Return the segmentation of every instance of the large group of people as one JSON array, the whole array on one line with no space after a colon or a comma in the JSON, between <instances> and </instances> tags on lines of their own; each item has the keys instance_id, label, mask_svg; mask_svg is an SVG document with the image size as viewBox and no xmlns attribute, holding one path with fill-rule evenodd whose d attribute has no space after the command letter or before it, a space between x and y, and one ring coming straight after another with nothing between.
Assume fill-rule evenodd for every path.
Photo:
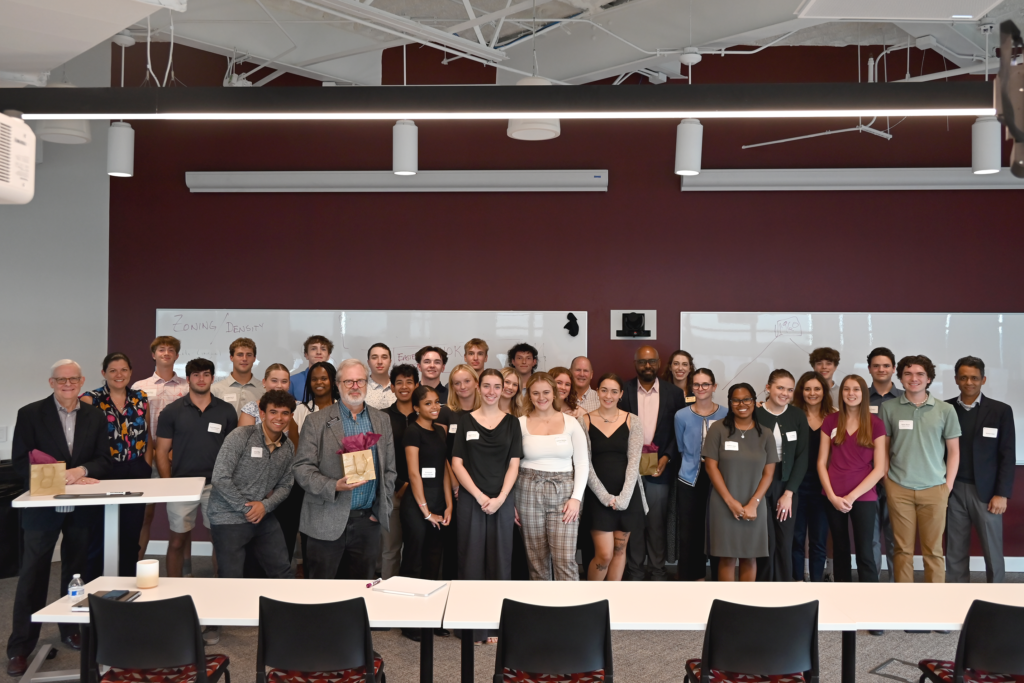
<instances>
[{"instance_id":1,"label":"large group of people","mask_svg":"<svg viewBox=\"0 0 1024 683\"><path fill-rule=\"evenodd\" d=\"M816 348L799 379L783 368L771 371L762 390L745 382L725 387L727 399L718 405L716 374L681 349L662 361L657 349L645 345L634 353L635 378L596 374L588 357L576 357L569 366L538 370L538 349L524 342L509 349L507 368L487 367L489 346L473 338L443 384L449 353L430 345L415 353L416 364L392 364L388 345L375 343L362 359L330 360L334 346L317 334L303 344L308 366L295 374L275 362L256 378L257 342L241 337L230 344L231 373L217 381L213 361L195 357L185 364L185 378L174 373L181 346L175 337L159 336L151 344L154 376L131 384L132 362L121 352L102 360L102 384L87 391L84 368L71 359L51 367L51 395L18 411L13 458L28 487L30 451L41 451L65 463L67 486L106 479L201 477L207 481L200 501L168 503L167 575L189 575L191 539L199 509L212 538L216 576L293 577L360 579L395 576L483 580L667 580L673 562L678 580L822 581L829 563L833 581L852 581L851 547L859 581L878 582L884 548L891 580L912 582L915 541L921 541L925 582L968 581L971 529L980 536L989 582L1004 580L1001 520L1014 483L1015 437L1011 407L983 394L985 363L977 357L960 358L954 366L959 395L942 402L928 391L937 371L930 358L875 349L866 357L870 381L854 373L838 378L839 352ZM102 523L95 506L24 509L24 553L8 647L9 672L22 671L40 633L29 616L45 605L51 555L62 533L62 589L76 572L93 579L101 569ZM121 513L119 572L131 576L147 545L153 509L126 504ZM371 453L373 477L347 476L342 454L350 442ZM72 648L81 645L72 627L62 626L62 640ZM495 633L479 632L476 641L493 640Z\"/></svg>"}]
</instances>

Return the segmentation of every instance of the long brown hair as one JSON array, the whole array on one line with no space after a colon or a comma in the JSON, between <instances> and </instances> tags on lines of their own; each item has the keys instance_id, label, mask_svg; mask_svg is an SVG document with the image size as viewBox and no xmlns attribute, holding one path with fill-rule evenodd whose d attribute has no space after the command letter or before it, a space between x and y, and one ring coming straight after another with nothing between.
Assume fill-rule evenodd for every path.
<instances>
[{"instance_id":1,"label":"long brown hair","mask_svg":"<svg viewBox=\"0 0 1024 683\"><path fill-rule=\"evenodd\" d=\"M846 376L839 384L840 390L840 396L842 396L842 387L848 381L855 381L860 387L862 394L862 399L858 409L857 445L866 448L872 446L873 440L873 433L869 403L869 391L865 380L858 375L851 374ZM838 416L837 433L833 440L836 445L843 444L847 435L847 411L844 401Z\"/></svg>"},{"instance_id":2,"label":"long brown hair","mask_svg":"<svg viewBox=\"0 0 1024 683\"><path fill-rule=\"evenodd\" d=\"M696 369L694 364L694 360L692 356L689 352L680 349L675 351L669 356L662 379L666 381L674 384L674 376L671 367L672 363L676 356L684 356L690 361L690 371L687 377L685 391L687 395L692 395L693 377Z\"/></svg>"},{"instance_id":3,"label":"long brown hair","mask_svg":"<svg viewBox=\"0 0 1024 683\"><path fill-rule=\"evenodd\" d=\"M553 394L552 408L557 412L561 412L563 404L558 394L557 386L553 377L549 374L545 372L533 373L526 383L526 391L523 396L522 405L522 415L530 415L535 409L530 394L530 388L535 384L539 382L545 382L552 388Z\"/></svg>"},{"instance_id":4,"label":"long brown hair","mask_svg":"<svg viewBox=\"0 0 1024 683\"><path fill-rule=\"evenodd\" d=\"M561 375L565 375L569 378L570 388L569 392L563 403L570 409L574 409L578 406L579 400L575 386L573 376L570 370L562 366L557 366L548 370L548 374L555 380Z\"/></svg>"},{"instance_id":5,"label":"long brown hair","mask_svg":"<svg viewBox=\"0 0 1024 683\"><path fill-rule=\"evenodd\" d=\"M803 393L804 388L807 382L811 380L815 380L819 382L822 388L823 394L822 400L819 406L819 417L823 419L828 415L837 411L833 405L830 391L828 389L828 382L820 373L813 371L808 371L801 376L795 387L792 404L807 414L809 406L805 403Z\"/></svg>"},{"instance_id":6,"label":"long brown hair","mask_svg":"<svg viewBox=\"0 0 1024 683\"><path fill-rule=\"evenodd\" d=\"M460 400L451 384L452 380L456 373L461 372L467 372L477 385L474 391L474 398L471 410L476 410L480 408L482 404L482 398L479 389L479 378L476 371L470 366L466 364L460 364L451 370L449 377L449 392L446 404L449 409L456 413L462 412Z\"/></svg>"},{"instance_id":7,"label":"long brown hair","mask_svg":"<svg viewBox=\"0 0 1024 683\"><path fill-rule=\"evenodd\" d=\"M502 376L506 380L511 376L515 378L517 388L516 395L510 399L509 413L514 417L519 417L521 414L521 398L522 394L519 386L520 381L514 367L506 366L499 371ZM499 408L501 399L499 397Z\"/></svg>"}]
</instances>

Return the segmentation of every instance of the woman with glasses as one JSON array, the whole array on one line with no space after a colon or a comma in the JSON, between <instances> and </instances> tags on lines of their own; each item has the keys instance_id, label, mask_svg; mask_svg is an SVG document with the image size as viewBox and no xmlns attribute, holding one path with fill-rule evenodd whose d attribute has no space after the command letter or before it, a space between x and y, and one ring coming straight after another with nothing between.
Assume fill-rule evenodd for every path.
<instances>
[{"instance_id":1,"label":"woman with glasses","mask_svg":"<svg viewBox=\"0 0 1024 683\"><path fill-rule=\"evenodd\" d=\"M150 479L152 474L152 463L155 452L149 438L149 403L145 392L129 388L132 372L131 362L126 354L115 352L106 356L102 363L104 386L81 395L80 402L96 406L105 414L111 456L115 465L107 479ZM146 509L145 504L119 505L119 576L133 576L140 549L139 541Z\"/></svg>"},{"instance_id":2,"label":"woman with glasses","mask_svg":"<svg viewBox=\"0 0 1024 683\"><path fill-rule=\"evenodd\" d=\"M829 528L826 513L827 500L822 493L822 484L818 474L817 459L821 441L822 424L826 417L835 412L827 380L816 371L808 371L799 378L794 394L793 406L803 411L808 421L809 431L808 469L797 493L800 503L795 512L795 525L793 539L793 575L795 581L804 581L805 549L805 540L808 547L810 582L821 582L825 571Z\"/></svg>"},{"instance_id":3,"label":"woman with glasses","mask_svg":"<svg viewBox=\"0 0 1024 683\"><path fill-rule=\"evenodd\" d=\"M684 350L677 350L671 354L664 372L662 379L673 384L683 391L687 403L692 405L696 400L693 386L694 378L694 364L692 355Z\"/></svg>"},{"instance_id":4,"label":"woman with glasses","mask_svg":"<svg viewBox=\"0 0 1024 683\"><path fill-rule=\"evenodd\" d=\"M765 501L765 495L772 481L779 456L772 434L760 426L755 418L755 390L748 384L742 383L731 386L728 393L728 412L722 420L710 426L701 452L713 488L709 501L709 551L712 556L719 558L718 581L734 581L738 562L740 581L755 581L757 573L757 558L768 556L768 511Z\"/></svg>"},{"instance_id":5,"label":"woman with glasses","mask_svg":"<svg viewBox=\"0 0 1024 683\"><path fill-rule=\"evenodd\" d=\"M709 430L713 424L723 419L728 414L726 407L715 404L712 399L717 386L714 374L710 369L702 368L693 372L690 380L695 402L677 412L674 419L677 444L681 457L681 463L676 484L676 496L679 552L678 575L681 581L703 581L706 577L706 557L705 552L708 497L711 489L711 482L701 456L701 452Z\"/></svg>"}]
</instances>

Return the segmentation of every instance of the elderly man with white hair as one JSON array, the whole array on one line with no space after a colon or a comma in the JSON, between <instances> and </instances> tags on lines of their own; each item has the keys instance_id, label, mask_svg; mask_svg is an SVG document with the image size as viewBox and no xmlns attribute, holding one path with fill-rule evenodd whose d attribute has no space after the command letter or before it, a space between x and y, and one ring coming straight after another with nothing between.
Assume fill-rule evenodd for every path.
<instances>
[{"instance_id":1,"label":"elderly man with white hair","mask_svg":"<svg viewBox=\"0 0 1024 683\"><path fill-rule=\"evenodd\" d=\"M300 521L300 531L308 537L304 553L304 574L307 579L373 579L381 545L381 528L388 530L396 477L395 448L389 415L365 404L369 373L365 364L358 359L345 359L339 366L336 378L342 401L308 416L303 425L293 467L295 482L306 491ZM375 474L375 480L347 482L340 454L343 438L367 433L380 434L380 439L371 449Z\"/></svg>"},{"instance_id":2,"label":"elderly man with white hair","mask_svg":"<svg viewBox=\"0 0 1024 683\"><path fill-rule=\"evenodd\" d=\"M66 464L65 483L69 485L93 483L109 475L113 467L107 435L106 419L101 410L78 401L84 380L80 366L75 361L66 359L52 365L49 383L53 393L42 400L24 406L18 412L13 438L12 458L15 471L21 476L25 490L29 488L31 451L38 450ZM7 647L8 675L21 676L27 668L27 659L37 645L41 624L31 622L31 615L46 606L52 555L59 537L63 534L61 546L61 594L65 593L74 574L82 574L85 581L94 577L85 576L90 536L102 533L102 518L97 507L54 507L23 509L24 550L13 610L13 629ZM59 624L62 643L76 650L81 648L78 626L71 624Z\"/></svg>"}]
</instances>

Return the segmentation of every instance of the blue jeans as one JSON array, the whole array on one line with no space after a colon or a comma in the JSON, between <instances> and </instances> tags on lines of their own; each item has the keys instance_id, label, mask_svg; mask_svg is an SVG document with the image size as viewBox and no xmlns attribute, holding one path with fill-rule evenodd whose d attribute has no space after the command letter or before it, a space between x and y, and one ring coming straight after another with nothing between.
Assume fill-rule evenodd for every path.
<instances>
[{"instance_id":1,"label":"blue jeans","mask_svg":"<svg viewBox=\"0 0 1024 683\"><path fill-rule=\"evenodd\" d=\"M821 484L818 478L808 475L798 490L800 505L796 507L794 537L792 550L794 580L800 581L804 580L804 541L809 538L810 568L810 581L815 582L822 582L827 555L827 540L829 529L825 509L829 502L821 492Z\"/></svg>"}]
</instances>

